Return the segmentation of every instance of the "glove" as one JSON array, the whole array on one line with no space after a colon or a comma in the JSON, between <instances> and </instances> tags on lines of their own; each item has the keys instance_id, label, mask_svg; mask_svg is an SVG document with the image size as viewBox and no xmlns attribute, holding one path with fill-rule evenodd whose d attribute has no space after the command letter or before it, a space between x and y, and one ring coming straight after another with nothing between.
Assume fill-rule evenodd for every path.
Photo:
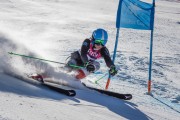
<instances>
[{"instance_id":1,"label":"glove","mask_svg":"<svg viewBox=\"0 0 180 120\"><path fill-rule=\"evenodd\" d=\"M118 71L115 66L116 65L111 65L109 72L111 76L112 76L116 75Z\"/></svg>"},{"instance_id":2,"label":"glove","mask_svg":"<svg viewBox=\"0 0 180 120\"><path fill-rule=\"evenodd\" d=\"M86 63L85 66L87 71L92 73L93 72L95 71L95 67L91 61L90 61Z\"/></svg>"}]
</instances>

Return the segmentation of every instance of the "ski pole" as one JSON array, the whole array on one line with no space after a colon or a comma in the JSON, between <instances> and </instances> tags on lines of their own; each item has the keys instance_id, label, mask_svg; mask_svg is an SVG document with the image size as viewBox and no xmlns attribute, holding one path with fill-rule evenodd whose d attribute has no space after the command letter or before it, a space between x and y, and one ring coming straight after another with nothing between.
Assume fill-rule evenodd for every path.
<instances>
[{"instance_id":1,"label":"ski pole","mask_svg":"<svg viewBox=\"0 0 180 120\"><path fill-rule=\"evenodd\" d=\"M83 66L79 66L71 64L69 64L69 66L77 69L84 68Z\"/></svg>"},{"instance_id":2,"label":"ski pole","mask_svg":"<svg viewBox=\"0 0 180 120\"><path fill-rule=\"evenodd\" d=\"M54 63L66 65L66 63L59 62L45 59L35 57L21 54L14 53L12 52L8 52L8 54L13 55L24 57L34 59L45 61ZM69 66L76 68L85 68L83 66L79 66L71 64Z\"/></svg>"},{"instance_id":3,"label":"ski pole","mask_svg":"<svg viewBox=\"0 0 180 120\"><path fill-rule=\"evenodd\" d=\"M107 75L107 72L106 74L99 78L100 79L95 80L95 84L99 83L97 82L99 81Z\"/></svg>"},{"instance_id":4,"label":"ski pole","mask_svg":"<svg viewBox=\"0 0 180 120\"><path fill-rule=\"evenodd\" d=\"M97 84L100 88L104 89L98 82Z\"/></svg>"},{"instance_id":5,"label":"ski pole","mask_svg":"<svg viewBox=\"0 0 180 120\"><path fill-rule=\"evenodd\" d=\"M66 64L64 63L58 62L50 60L48 60L44 59L31 56L19 54L11 52L7 52L11 55L14 55L23 57L35 59L45 61L56 63L61 64Z\"/></svg>"}]
</instances>

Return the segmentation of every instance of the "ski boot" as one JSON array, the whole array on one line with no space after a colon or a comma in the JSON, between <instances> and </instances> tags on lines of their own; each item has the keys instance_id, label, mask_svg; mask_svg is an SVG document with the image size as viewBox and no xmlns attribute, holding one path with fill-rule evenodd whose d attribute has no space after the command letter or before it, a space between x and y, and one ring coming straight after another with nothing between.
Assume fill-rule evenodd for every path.
<instances>
[{"instance_id":1,"label":"ski boot","mask_svg":"<svg viewBox=\"0 0 180 120\"><path fill-rule=\"evenodd\" d=\"M80 69L81 70L76 71L79 73L76 75L76 79L80 80L81 79L82 79L86 77L86 75L84 71Z\"/></svg>"}]
</instances>

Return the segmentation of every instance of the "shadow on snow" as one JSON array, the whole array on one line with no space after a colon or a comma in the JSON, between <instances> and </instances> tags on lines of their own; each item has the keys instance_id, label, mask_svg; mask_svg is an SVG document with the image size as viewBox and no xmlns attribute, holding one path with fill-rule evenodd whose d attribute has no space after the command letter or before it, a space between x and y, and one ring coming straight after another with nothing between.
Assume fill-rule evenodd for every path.
<instances>
[{"instance_id":1,"label":"shadow on snow","mask_svg":"<svg viewBox=\"0 0 180 120\"><path fill-rule=\"evenodd\" d=\"M152 119L146 115L138 109L137 109L135 104L132 103L127 101L121 100L111 97L98 93L94 91L76 90L77 91L77 95L74 97L70 97L63 95L62 95L43 86L34 81L22 80L9 76L2 74L0 74L0 79L1 77L0 84L0 90L1 92L5 92L17 94L21 96L26 96L26 97L42 99L59 101L63 99L69 99L75 102L76 103L72 103L69 105L77 106L81 106L98 107L103 106L107 108L111 111L125 118L130 120L137 119L145 120ZM81 104L81 101L79 100L82 100L93 103L98 104L98 106L96 105L89 105Z\"/></svg>"}]
</instances>

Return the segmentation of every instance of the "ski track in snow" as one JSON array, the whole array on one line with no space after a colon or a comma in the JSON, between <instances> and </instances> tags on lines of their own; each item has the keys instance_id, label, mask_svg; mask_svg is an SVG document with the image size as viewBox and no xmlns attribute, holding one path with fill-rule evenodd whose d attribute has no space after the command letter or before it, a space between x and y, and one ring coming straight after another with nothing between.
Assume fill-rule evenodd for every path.
<instances>
[{"instance_id":1,"label":"ski track in snow","mask_svg":"<svg viewBox=\"0 0 180 120\"><path fill-rule=\"evenodd\" d=\"M20 0L1 0L0 3L0 65L0 94L2 95L0 105L7 104L10 100L16 99L9 106L0 108L0 120L23 119L30 119L25 115L20 115L21 110L16 111L17 115L12 116L13 110L7 111L10 108L22 107L22 110L27 110L24 104L28 104L30 112L26 113L29 115L34 112L30 110L41 110L40 105L45 106L46 109L57 104L58 107L69 108L64 111L56 108L62 112L65 119L80 118L78 112L82 113L85 111L90 114L86 114L81 118L96 119L140 119L176 119L180 117L180 81L179 83L180 75L180 38L179 34L180 28L180 9L178 0L168 0L156 1L155 23L154 36L153 58L152 75L152 91L154 98L144 94L147 90L149 55L149 47L150 33L147 31L141 31L126 29L121 29L117 54L115 63L119 70L118 75L112 78L109 90L120 92L127 92L132 93L134 97L132 102L126 102L98 94L89 91L87 96L83 90L77 90L77 98L70 98L56 94L40 86L35 82L30 81L23 75L26 73L45 73L53 77L53 79L62 82L68 83L77 88L83 87L76 82L73 82L73 76L64 74L59 68L63 66L31 59L7 55L7 52L13 52L52 60L64 62L71 52L80 48L82 42L85 38L90 37L93 30L100 27L107 29L109 33L109 39L113 41L106 43L112 55L113 53L113 47L112 42L114 43L116 30L115 27L115 17L118 0L115 1L91 0L92 1L84 0L79 1L73 0L68 1L64 0ZM104 88L107 78L107 76L100 80L99 85L92 84L87 80L95 80L107 72L104 61L100 59L101 67L100 74L90 75L87 79L83 80L86 84ZM54 118L48 114L49 110L42 110L46 113L34 114L41 119L60 119L57 111L53 114ZM72 116L68 117L68 111L75 110ZM35 108L37 102L43 102ZM7 84L7 81L14 84ZM104 108L108 108L111 112L108 111ZM27 102L29 98L32 102ZM59 104L59 99L63 102ZM32 115L30 118L36 119ZM26 83L21 83L23 80ZM26 84L27 81L30 85ZM12 86L15 85L22 87ZM36 93L33 92L37 89ZM16 80L17 78L21 80Z\"/></svg>"}]
</instances>

